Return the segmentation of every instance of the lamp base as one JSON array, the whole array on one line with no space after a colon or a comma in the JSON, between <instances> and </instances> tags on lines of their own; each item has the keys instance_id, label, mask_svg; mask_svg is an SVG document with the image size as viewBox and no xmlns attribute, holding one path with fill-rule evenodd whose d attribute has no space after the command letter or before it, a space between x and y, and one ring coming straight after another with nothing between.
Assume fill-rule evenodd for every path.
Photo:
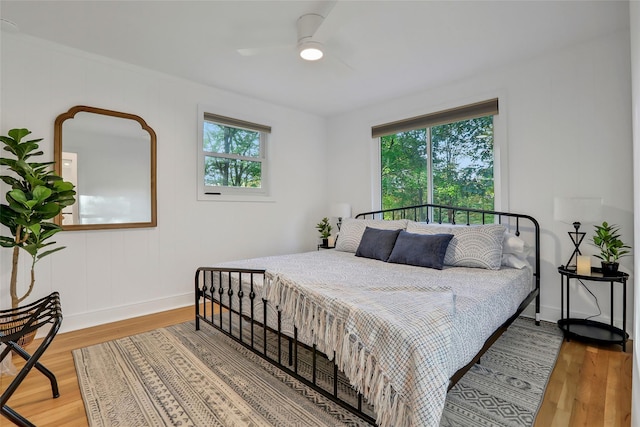
<instances>
[{"instance_id":1,"label":"lamp base","mask_svg":"<svg viewBox=\"0 0 640 427\"><path fill-rule=\"evenodd\" d=\"M574 222L573 224L575 231L573 232L568 232L568 234L572 240L574 246L574 250L569 260L566 264L566 269L571 269L572 271L577 269L577 256L582 255L579 249L579 247L585 237L586 233L578 231L582 223L578 222Z\"/></svg>"}]
</instances>

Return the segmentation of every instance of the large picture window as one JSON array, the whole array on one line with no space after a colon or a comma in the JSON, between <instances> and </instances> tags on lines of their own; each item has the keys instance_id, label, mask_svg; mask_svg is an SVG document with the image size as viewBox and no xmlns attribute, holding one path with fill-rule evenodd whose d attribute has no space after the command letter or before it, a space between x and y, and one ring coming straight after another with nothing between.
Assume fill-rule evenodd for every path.
<instances>
[{"instance_id":1,"label":"large picture window","mask_svg":"<svg viewBox=\"0 0 640 427\"><path fill-rule=\"evenodd\" d=\"M202 137L200 141L200 191L206 195L212 196L221 195L267 195L267 159L266 152L268 135L271 131L270 127L204 112L202 118Z\"/></svg>"},{"instance_id":2,"label":"large picture window","mask_svg":"<svg viewBox=\"0 0 640 427\"><path fill-rule=\"evenodd\" d=\"M383 209L432 203L449 206L462 206L488 210L494 210L494 158L493 117L497 112L497 99L389 124L373 128L373 135L380 137L380 156L381 204Z\"/></svg>"}]
</instances>

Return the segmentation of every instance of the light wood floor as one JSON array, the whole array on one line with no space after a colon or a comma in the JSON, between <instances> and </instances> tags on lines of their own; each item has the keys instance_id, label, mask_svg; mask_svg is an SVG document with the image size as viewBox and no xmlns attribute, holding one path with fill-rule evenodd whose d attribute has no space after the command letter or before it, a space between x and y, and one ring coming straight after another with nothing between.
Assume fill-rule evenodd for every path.
<instances>
[{"instance_id":1,"label":"light wood floor","mask_svg":"<svg viewBox=\"0 0 640 427\"><path fill-rule=\"evenodd\" d=\"M620 352L620 347L606 348L592 346L574 341L564 342L536 422L535 427L564 426L630 426L632 356L630 352L632 345L628 342L627 353ZM193 308L188 307L58 335L41 360L58 378L61 396L52 400L49 381L34 369L9 401L10 406L39 426L86 426L87 422L84 408L77 382L71 350L194 319ZM0 390L4 390L13 377L2 376L0 380ZM10 422L0 415L0 426L10 426Z\"/></svg>"}]
</instances>

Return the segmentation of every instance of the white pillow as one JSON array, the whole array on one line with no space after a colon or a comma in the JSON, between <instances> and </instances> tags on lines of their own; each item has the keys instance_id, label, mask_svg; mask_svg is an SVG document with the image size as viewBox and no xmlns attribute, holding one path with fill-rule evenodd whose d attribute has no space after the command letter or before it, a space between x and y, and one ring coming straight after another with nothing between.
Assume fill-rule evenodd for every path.
<instances>
[{"instance_id":1,"label":"white pillow","mask_svg":"<svg viewBox=\"0 0 640 427\"><path fill-rule=\"evenodd\" d=\"M422 222L408 221L406 229L407 232L417 234L425 234L429 235L440 234L451 234L451 224L437 224Z\"/></svg>"},{"instance_id":2,"label":"white pillow","mask_svg":"<svg viewBox=\"0 0 640 427\"><path fill-rule=\"evenodd\" d=\"M522 269L526 267L532 268L530 264L526 258L524 259L515 254L509 253L503 253L502 258L501 265L518 269Z\"/></svg>"},{"instance_id":3,"label":"white pillow","mask_svg":"<svg viewBox=\"0 0 640 427\"><path fill-rule=\"evenodd\" d=\"M487 224L485 225L480 225L460 227L452 227L451 232L454 236L450 242L447 251L444 262L445 265L456 266L473 267L494 270L499 270L502 262L502 252L504 236L506 227L500 224Z\"/></svg>"},{"instance_id":4,"label":"white pillow","mask_svg":"<svg viewBox=\"0 0 640 427\"><path fill-rule=\"evenodd\" d=\"M525 257L528 256L532 248L522 239L514 234L509 232L505 232L504 236L503 245L503 253L521 255Z\"/></svg>"},{"instance_id":5,"label":"white pillow","mask_svg":"<svg viewBox=\"0 0 640 427\"><path fill-rule=\"evenodd\" d=\"M407 225L407 220L386 220L364 219L344 218L340 230L336 243L335 250L355 253L360 243L363 234L367 226L372 228L388 230L406 229Z\"/></svg>"},{"instance_id":6,"label":"white pillow","mask_svg":"<svg viewBox=\"0 0 640 427\"><path fill-rule=\"evenodd\" d=\"M509 232L505 232L503 243L502 265L519 269L527 267L531 268L531 266L528 257L533 248L529 244L519 237L514 234Z\"/></svg>"}]
</instances>

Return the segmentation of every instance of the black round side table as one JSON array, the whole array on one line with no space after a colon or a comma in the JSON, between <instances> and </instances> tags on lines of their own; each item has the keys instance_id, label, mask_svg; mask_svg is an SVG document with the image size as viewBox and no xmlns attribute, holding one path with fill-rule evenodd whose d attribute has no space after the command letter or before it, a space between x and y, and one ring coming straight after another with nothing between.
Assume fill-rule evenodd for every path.
<instances>
[{"instance_id":1,"label":"black round side table","mask_svg":"<svg viewBox=\"0 0 640 427\"><path fill-rule=\"evenodd\" d=\"M600 268L592 267L590 275L579 274L574 270L570 270L561 265L558 269L561 279L561 318L557 323L567 340L573 338L603 344L620 344L623 351L626 351L626 343L629 337L626 331L626 317L627 281L629 277L628 273L619 272L613 276L604 276ZM571 318L570 313L570 279L572 279L609 283L610 289L610 314L611 320L610 324L587 319ZM620 283L622 287L622 330L614 325L614 283ZM566 295L566 307L565 304L565 293Z\"/></svg>"}]
</instances>

